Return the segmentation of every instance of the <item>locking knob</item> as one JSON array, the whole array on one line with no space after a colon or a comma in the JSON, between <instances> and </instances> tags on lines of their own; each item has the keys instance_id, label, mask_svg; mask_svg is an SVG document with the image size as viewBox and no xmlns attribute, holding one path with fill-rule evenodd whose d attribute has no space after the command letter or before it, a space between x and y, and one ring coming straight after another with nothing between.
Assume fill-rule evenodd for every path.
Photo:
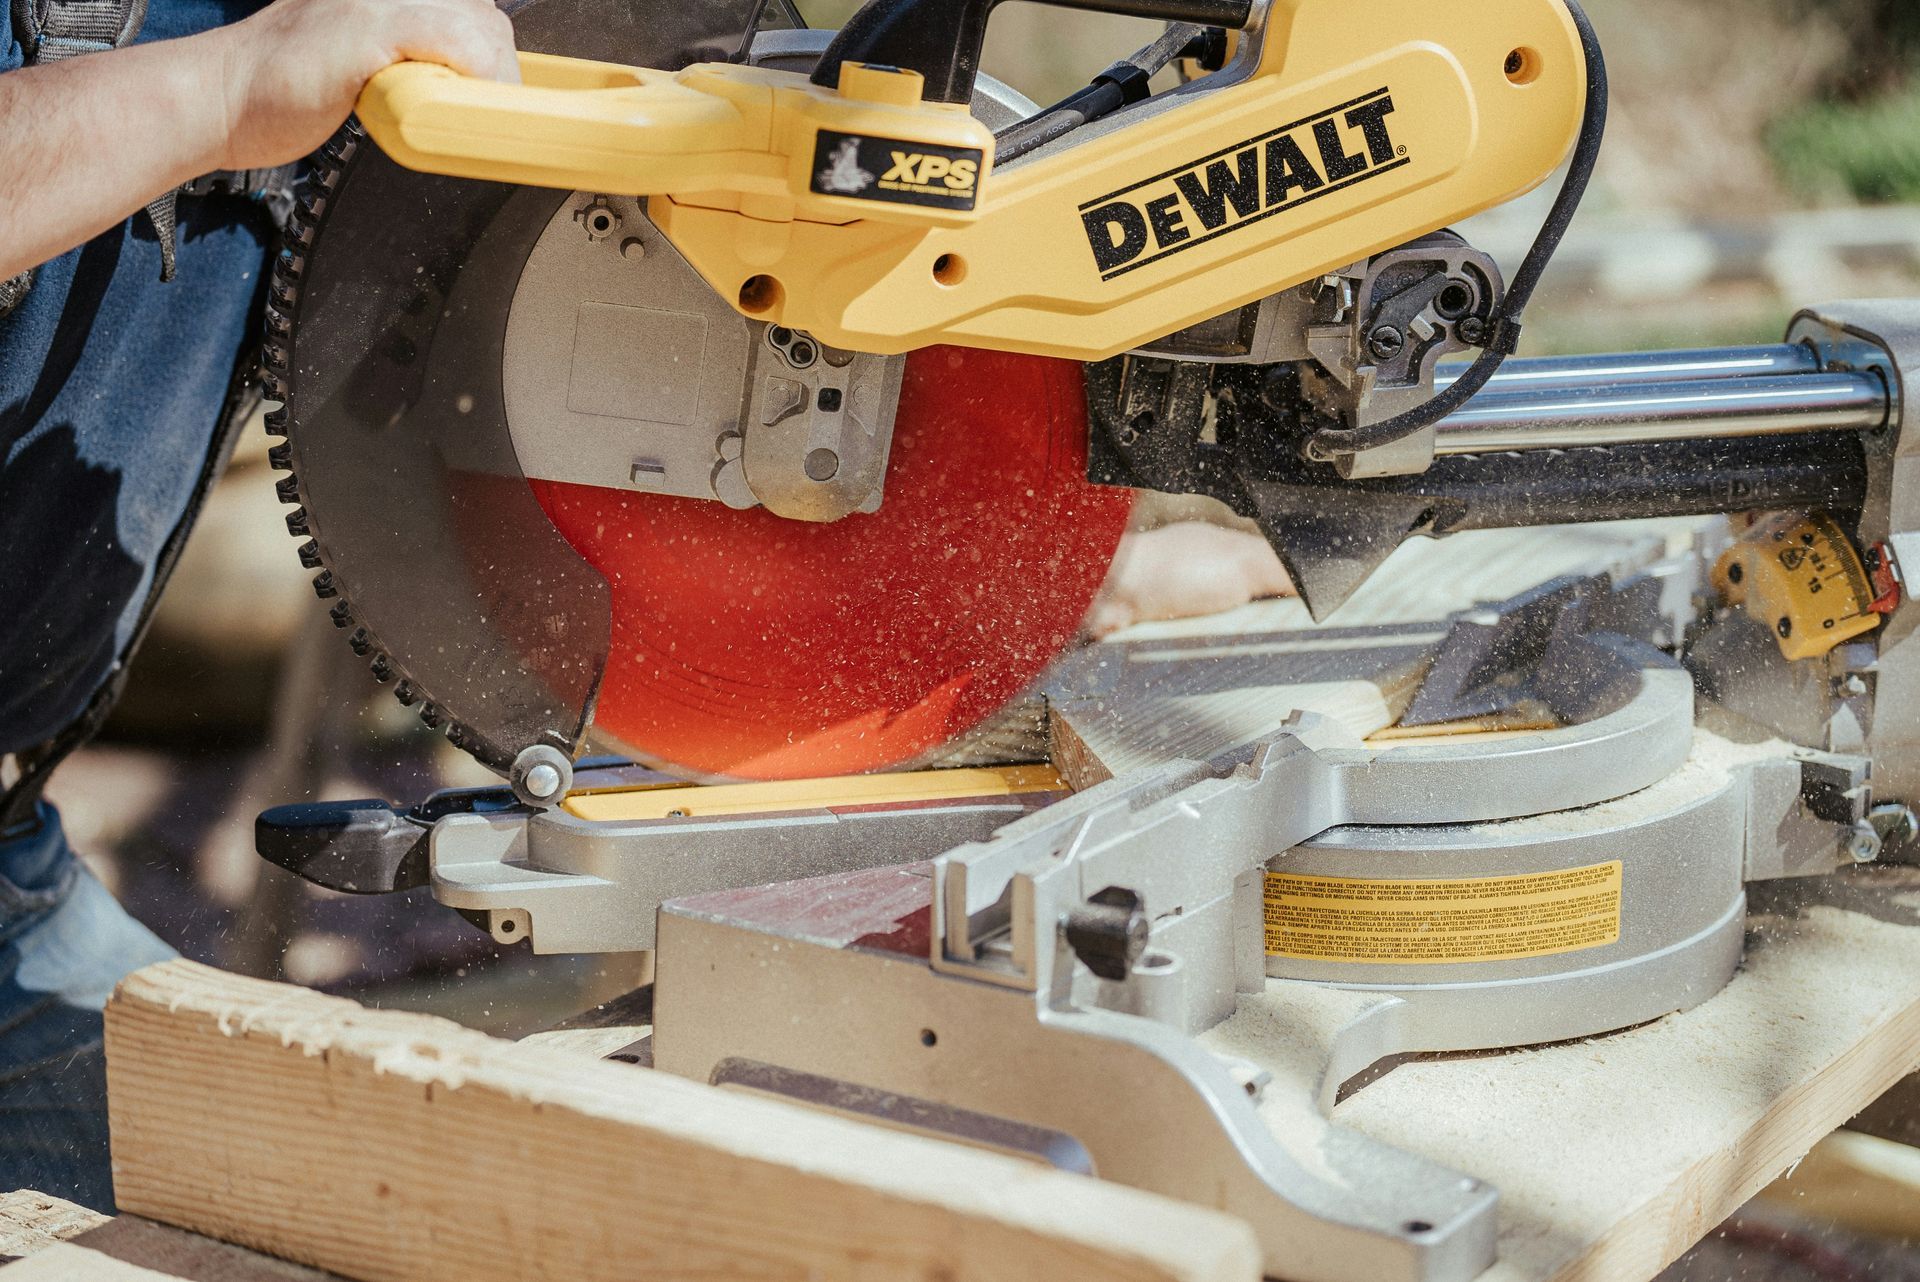
<instances>
[{"instance_id":1,"label":"locking knob","mask_svg":"<svg viewBox=\"0 0 1920 1282\"><path fill-rule=\"evenodd\" d=\"M848 61L842 64L837 87L841 96L888 106L911 107L919 105L923 98L924 77L918 72L892 66Z\"/></svg>"}]
</instances>

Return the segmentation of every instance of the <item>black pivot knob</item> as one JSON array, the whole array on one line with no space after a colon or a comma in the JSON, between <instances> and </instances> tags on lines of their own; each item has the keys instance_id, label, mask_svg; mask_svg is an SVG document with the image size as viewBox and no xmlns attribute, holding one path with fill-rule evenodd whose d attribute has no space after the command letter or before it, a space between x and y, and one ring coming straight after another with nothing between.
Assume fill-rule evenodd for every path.
<instances>
[{"instance_id":1,"label":"black pivot knob","mask_svg":"<svg viewBox=\"0 0 1920 1282\"><path fill-rule=\"evenodd\" d=\"M1104 888L1068 914L1064 926L1066 938L1075 955L1099 978L1114 981L1125 980L1149 942L1150 925L1141 896L1131 889L1116 886Z\"/></svg>"}]
</instances>

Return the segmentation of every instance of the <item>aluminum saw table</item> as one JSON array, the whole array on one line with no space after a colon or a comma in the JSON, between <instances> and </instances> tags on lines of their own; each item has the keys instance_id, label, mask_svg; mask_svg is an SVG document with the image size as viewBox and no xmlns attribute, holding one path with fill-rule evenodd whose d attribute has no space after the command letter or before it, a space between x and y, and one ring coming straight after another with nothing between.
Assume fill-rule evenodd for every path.
<instances>
[{"instance_id":1,"label":"aluminum saw table","mask_svg":"<svg viewBox=\"0 0 1920 1282\"><path fill-rule=\"evenodd\" d=\"M585 1278L724 1276L1253 1279L1259 1254L1246 1222L1181 1200L1179 1189L1149 1192L771 1097L745 1074L720 1087L644 1067L653 1001L649 992L515 1045L448 1024L171 962L130 979L108 1013L108 1049L118 1194L127 1213L177 1227L175 1252L207 1235L358 1279ZM1498 1188L1496 1259L1484 1279L1647 1278L1920 1061L1920 871L1874 867L1751 885L1740 972L1704 1003L1621 1032L1518 1050L1409 1057L1325 1109L1346 1076L1327 1048L1370 1037L1392 996L1276 979L1196 1040L1255 1079L1314 1083L1315 1092L1267 1089L1256 1106L1260 1123L1303 1169L1338 1177L1340 1145L1361 1140L1461 1174L1463 1197ZM1340 621L1405 641L1427 620L1561 572L1631 572L1656 562L1689 535L1684 527L1468 536L1401 554L1403 569ZM1372 734L1407 696L1384 644L1365 671L1336 664L1297 690L1240 685L1229 700L1194 692L1169 722L1152 709L1117 739L1089 738L1079 769L1151 743L1155 724L1233 739L1305 705L1356 734ZM125 1229L90 1246L85 1235L8 1266L20 1280L203 1277L209 1269ZM1094 658L1252 644L1312 645L1289 603L1262 603L1217 620L1136 628ZM783 1006L783 1024L830 1026L836 1000L827 989ZM223 1247L222 1280L293 1276Z\"/></svg>"}]
</instances>

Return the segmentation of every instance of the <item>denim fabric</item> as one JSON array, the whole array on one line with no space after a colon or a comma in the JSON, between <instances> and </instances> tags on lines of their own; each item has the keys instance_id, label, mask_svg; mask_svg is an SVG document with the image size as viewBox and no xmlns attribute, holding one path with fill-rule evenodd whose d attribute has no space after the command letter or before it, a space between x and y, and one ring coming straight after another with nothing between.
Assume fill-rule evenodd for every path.
<instances>
[{"instance_id":1,"label":"denim fabric","mask_svg":"<svg viewBox=\"0 0 1920 1282\"><path fill-rule=\"evenodd\" d=\"M114 985L131 970L174 956L173 950L133 919L71 854L56 812L43 804L37 828L0 842L0 1189L33 1188L111 1213L113 1207L107 1124L101 1010Z\"/></svg>"},{"instance_id":2,"label":"denim fabric","mask_svg":"<svg viewBox=\"0 0 1920 1282\"><path fill-rule=\"evenodd\" d=\"M210 447L235 361L253 329L272 229L262 208L243 197L210 196L179 201L179 276L162 285L159 246L143 213L37 270L34 288L17 310L0 320L0 755L42 743L75 718L100 685L135 627L160 550L186 510ZM181 36L238 19L259 6L254 0L149 0L141 41ZM18 67L23 58L6 3L0 3L0 75ZM59 180L50 174L0 176L6 183ZM31 129L32 121L8 121L0 128Z\"/></svg>"}]
</instances>

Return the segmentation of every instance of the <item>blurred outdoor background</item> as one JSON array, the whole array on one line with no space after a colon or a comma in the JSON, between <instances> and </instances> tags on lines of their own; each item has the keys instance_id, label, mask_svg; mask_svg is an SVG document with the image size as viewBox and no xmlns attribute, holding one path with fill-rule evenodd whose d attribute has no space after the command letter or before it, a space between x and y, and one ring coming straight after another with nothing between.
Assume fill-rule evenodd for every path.
<instances>
[{"instance_id":1,"label":"blurred outdoor background","mask_svg":"<svg viewBox=\"0 0 1920 1282\"><path fill-rule=\"evenodd\" d=\"M52 788L77 847L142 920L188 954L213 963L345 992L370 1001L429 1008L513 1036L633 986L644 974L639 958L537 959L502 950L422 894L362 900L319 892L263 866L252 851L252 819L262 807L310 798L376 795L409 802L442 785L493 782L375 687L313 598L283 526L261 433L252 428L189 548L118 715L101 739L64 767ZM1594 188L1527 319L1531 353L1776 341L1796 307L1834 298L1920 293L1920 0L1589 0L1613 70L1613 122ZM1045 104L1155 35L1153 24L1009 2L992 24L986 67ZM1803 1225L1757 1221L1680 1267L1696 1281L1734 1275L1733 1250L1742 1278L1920 1278L1912 1250L1847 1240L1800 1241ZM1532 238L1546 195L1539 193L1462 226L1469 238L1512 265ZM833 26L855 6L848 0L800 0L810 21ZM1497 0L1456 4L1462 23L1497 20Z\"/></svg>"}]
</instances>

